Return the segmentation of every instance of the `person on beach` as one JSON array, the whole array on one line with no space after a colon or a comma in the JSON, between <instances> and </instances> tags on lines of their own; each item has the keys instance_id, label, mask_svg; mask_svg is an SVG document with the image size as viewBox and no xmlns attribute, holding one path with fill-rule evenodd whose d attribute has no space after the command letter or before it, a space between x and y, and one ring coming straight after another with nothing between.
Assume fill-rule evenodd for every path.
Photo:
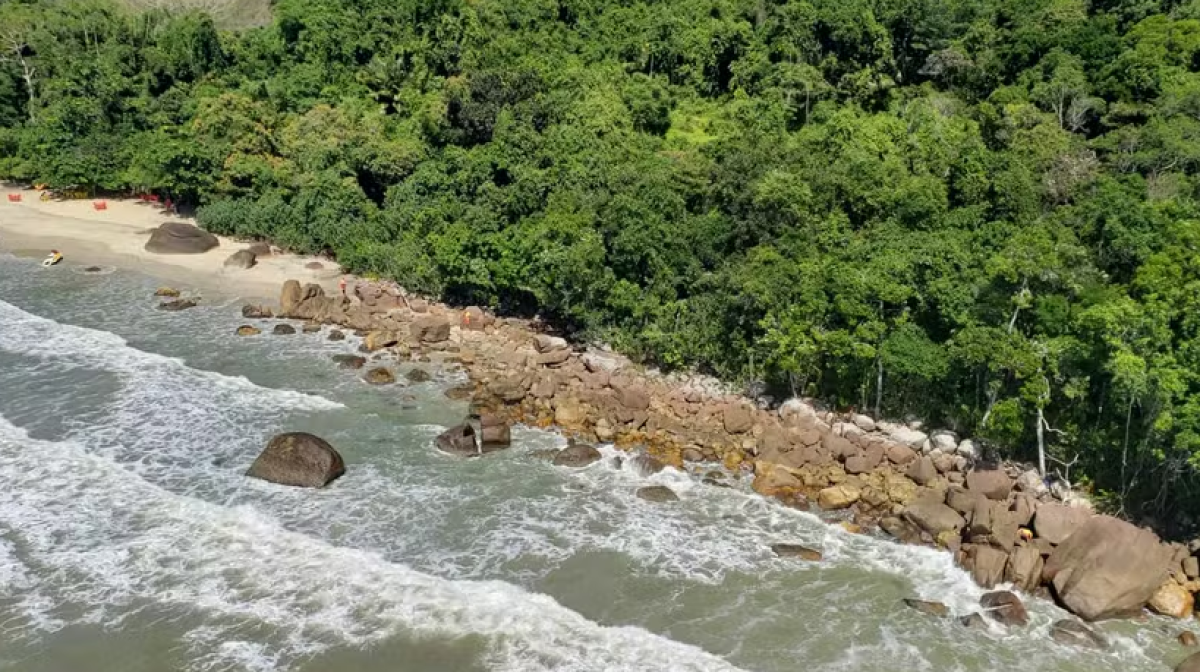
<instances>
[{"instance_id":1,"label":"person on beach","mask_svg":"<svg viewBox=\"0 0 1200 672\"><path fill-rule=\"evenodd\" d=\"M347 281L345 276L341 276L339 279L339 288L341 296L344 300L346 297L346 293Z\"/></svg>"},{"instance_id":2,"label":"person on beach","mask_svg":"<svg viewBox=\"0 0 1200 672\"><path fill-rule=\"evenodd\" d=\"M57 264L62 261L63 255L57 250L51 250L50 256L43 260L42 265L45 267L49 267Z\"/></svg>"}]
</instances>

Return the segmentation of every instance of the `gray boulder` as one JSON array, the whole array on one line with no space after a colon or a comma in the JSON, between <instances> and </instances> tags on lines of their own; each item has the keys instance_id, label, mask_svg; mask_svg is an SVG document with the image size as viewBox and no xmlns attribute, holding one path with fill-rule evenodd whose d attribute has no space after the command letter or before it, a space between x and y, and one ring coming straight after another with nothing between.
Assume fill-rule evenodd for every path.
<instances>
[{"instance_id":1,"label":"gray boulder","mask_svg":"<svg viewBox=\"0 0 1200 672\"><path fill-rule=\"evenodd\" d=\"M1034 530L1038 536L1053 544L1060 544L1067 540L1075 531L1088 522L1094 515L1091 511L1056 503L1046 503L1038 507L1033 520Z\"/></svg>"},{"instance_id":2,"label":"gray boulder","mask_svg":"<svg viewBox=\"0 0 1200 672\"><path fill-rule=\"evenodd\" d=\"M657 485L639 488L635 493L638 498L648 501L658 503L664 503L678 501L679 498L676 493L667 486Z\"/></svg>"},{"instance_id":3,"label":"gray boulder","mask_svg":"<svg viewBox=\"0 0 1200 672\"><path fill-rule=\"evenodd\" d=\"M593 446L588 444L576 443L571 443L554 457L553 462L554 466L560 466L576 468L587 466L601 459L601 453Z\"/></svg>"},{"instance_id":4,"label":"gray boulder","mask_svg":"<svg viewBox=\"0 0 1200 672\"><path fill-rule=\"evenodd\" d=\"M284 433L273 438L247 471L248 476L283 485L316 488L323 487L345 473L344 461L338 452L326 441L314 435L306 433Z\"/></svg>"},{"instance_id":5,"label":"gray boulder","mask_svg":"<svg viewBox=\"0 0 1200 672\"><path fill-rule=\"evenodd\" d=\"M143 248L147 251L156 254L201 254L219 246L219 240L213 235L192 225L181 222L166 222L153 231L150 238Z\"/></svg>"}]
</instances>

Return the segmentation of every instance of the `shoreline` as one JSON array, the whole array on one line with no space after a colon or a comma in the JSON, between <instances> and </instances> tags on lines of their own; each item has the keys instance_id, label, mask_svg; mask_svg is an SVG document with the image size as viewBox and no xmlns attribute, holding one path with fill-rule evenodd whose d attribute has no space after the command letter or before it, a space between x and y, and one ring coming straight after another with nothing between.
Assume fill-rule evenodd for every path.
<instances>
[{"instance_id":1,"label":"shoreline","mask_svg":"<svg viewBox=\"0 0 1200 672\"><path fill-rule=\"evenodd\" d=\"M163 255L146 252L143 247L151 230L166 222L192 222L187 218L167 213L156 205L132 199L106 200L107 210L94 210L92 200L40 201L40 191L0 184L0 249L20 257L43 258L53 248L64 253L64 263L74 266L114 266L146 274L159 280L220 297L267 300L278 296L278 288L287 278L298 277L333 291L341 274L340 266L330 260L282 253L260 258L251 269L226 268L223 263L232 253L246 248L249 243L218 236L219 246L203 254L187 255ZM309 270L305 265L314 262L324 265L322 270ZM9 202L9 195L20 195L20 203Z\"/></svg>"},{"instance_id":2,"label":"shoreline","mask_svg":"<svg viewBox=\"0 0 1200 672\"><path fill-rule=\"evenodd\" d=\"M585 350L538 332L528 320L498 318L476 307L461 310L411 297L396 285L356 280L342 300L335 289L340 269L326 259L318 272L304 267L316 258L273 254L248 271L225 268L224 259L247 244L222 238L218 248L199 255L159 256L142 250L150 229L165 221L182 221L137 201L110 201L108 211L91 211L91 201L40 202L34 190L0 189L24 197L18 205L0 196L0 247L21 256L41 257L49 248L62 249L71 265L110 265L146 274L183 289L193 288L269 306L276 317L338 326L364 334L368 355L393 355L375 366L432 356L436 362L461 364L467 371L471 389L458 390L486 420L485 428L520 424L552 430L581 441L610 443L628 452L644 452L655 461L649 467L718 464L753 481L754 491L785 506L845 516L851 532L881 532L902 543L943 548L983 587L990 590L1010 585L1029 599L1046 596L1054 578L1044 570L1068 549L1072 533L1103 524L1118 541L1109 546L1132 543L1155 567L1147 581L1155 583L1140 600L1161 614L1186 601L1170 615L1191 616L1194 592L1200 591L1200 563L1186 546L1164 543L1151 533L1055 498L1040 482L1001 466L978 463L974 445L949 434L820 410L800 400L790 400L778 409L759 409L711 379L648 373L615 353ZM1060 605L1090 620L1102 614L1060 598ZM702 477L713 488L725 485L716 471Z\"/></svg>"}]
</instances>

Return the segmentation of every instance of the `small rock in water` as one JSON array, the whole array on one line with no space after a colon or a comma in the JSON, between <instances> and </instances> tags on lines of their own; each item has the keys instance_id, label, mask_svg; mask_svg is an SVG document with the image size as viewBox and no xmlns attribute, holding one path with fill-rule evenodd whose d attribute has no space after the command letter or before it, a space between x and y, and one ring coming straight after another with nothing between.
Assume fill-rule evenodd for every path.
<instances>
[{"instance_id":1,"label":"small rock in water","mask_svg":"<svg viewBox=\"0 0 1200 672\"><path fill-rule=\"evenodd\" d=\"M247 304L243 306L241 313L243 317L251 319L260 319L273 317L273 311L269 308L262 306Z\"/></svg>"},{"instance_id":2,"label":"small rock in water","mask_svg":"<svg viewBox=\"0 0 1200 672\"><path fill-rule=\"evenodd\" d=\"M548 461L553 461L560 451L556 449L540 449L528 452L527 455L532 458Z\"/></svg>"},{"instance_id":3,"label":"small rock in water","mask_svg":"<svg viewBox=\"0 0 1200 672\"><path fill-rule=\"evenodd\" d=\"M99 273L103 271L103 268L96 266L88 266L82 270L86 273Z\"/></svg>"},{"instance_id":4,"label":"small rock in water","mask_svg":"<svg viewBox=\"0 0 1200 672\"><path fill-rule=\"evenodd\" d=\"M988 628L987 624L982 615L976 612L959 619L959 623L968 629L977 630L987 630Z\"/></svg>"},{"instance_id":5,"label":"small rock in water","mask_svg":"<svg viewBox=\"0 0 1200 672\"><path fill-rule=\"evenodd\" d=\"M656 485L639 488L635 493L638 498L648 501L658 503L663 503L677 501L679 498L675 492L666 486Z\"/></svg>"},{"instance_id":6,"label":"small rock in water","mask_svg":"<svg viewBox=\"0 0 1200 672\"><path fill-rule=\"evenodd\" d=\"M361 369L366 363L366 358L358 355L346 354L339 354L332 357L333 361L338 364L339 368L348 369Z\"/></svg>"},{"instance_id":7,"label":"small rock in water","mask_svg":"<svg viewBox=\"0 0 1200 672\"><path fill-rule=\"evenodd\" d=\"M275 436L247 471L248 476L283 485L316 488L323 487L346 472L343 458L329 443L318 437L307 433L287 433Z\"/></svg>"},{"instance_id":8,"label":"small rock in water","mask_svg":"<svg viewBox=\"0 0 1200 672\"><path fill-rule=\"evenodd\" d=\"M462 457L477 457L481 454L474 430L470 424L462 424L451 428L437 437L436 442L438 449L444 452Z\"/></svg>"},{"instance_id":9,"label":"small rock in water","mask_svg":"<svg viewBox=\"0 0 1200 672\"><path fill-rule=\"evenodd\" d=\"M405 373L405 377L409 382L416 383L422 383L430 381L432 377L430 373L424 369L418 368L414 368Z\"/></svg>"},{"instance_id":10,"label":"small rock in water","mask_svg":"<svg viewBox=\"0 0 1200 672\"><path fill-rule=\"evenodd\" d=\"M1106 649L1108 645L1105 639L1080 622L1065 619L1054 622L1050 629L1050 635L1057 643L1086 648L1101 649Z\"/></svg>"},{"instance_id":11,"label":"small rock in water","mask_svg":"<svg viewBox=\"0 0 1200 672\"><path fill-rule=\"evenodd\" d=\"M236 335L241 336L252 336L256 335L261 334L261 330L249 325L243 325L238 327L236 331Z\"/></svg>"},{"instance_id":12,"label":"small rock in water","mask_svg":"<svg viewBox=\"0 0 1200 672\"><path fill-rule=\"evenodd\" d=\"M795 558L813 562L821 561L823 557L821 552L819 551L795 544L783 543L772 544L771 548L775 555L782 558Z\"/></svg>"},{"instance_id":13,"label":"small rock in water","mask_svg":"<svg viewBox=\"0 0 1200 672\"><path fill-rule=\"evenodd\" d=\"M313 261L305 264L305 268L309 270L321 270L326 267L321 262Z\"/></svg>"},{"instance_id":14,"label":"small rock in water","mask_svg":"<svg viewBox=\"0 0 1200 672\"><path fill-rule=\"evenodd\" d=\"M473 395L473 387L469 385L461 385L450 388L445 391L444 396L451 400L460 401L468 399Z\"/></svg>"},{"instance_id":15,"label":"small rock in water","mask_svg":"<svg viewBox=\"0 0 1200 672\"><path fill-rule=\"evenodd\" d=\"M1029 619L1028 614L1021 600L1013 593L1009 591L997 591L984 594L980 600L980 604L986 611L987 615L1001 623L1010 626L1023 626L1027 624Z\"/></svg>"},{"instance_id":16,"label":"small rock in water","mask_svg":"<svg viewBox=\"0 0 1200 672\"><path fill-rule=\"evenodd\" d=\"M327 340L336 342L339 341L344 341L346 337L345 333L340 330L335 330L331 331L328 335Z\"/></svg>"},{"instance_id":17,"label":"small rock in water","mask_svg":"<svg viewBox=\"0 0 1200 672\"><path fill-rule=\"evenodd\" d=\"M302 332L306 334L316 333L320 332L322 328L320 324L310 323L306 323L302 328Z\"/></svg>"},{"instance_id":18,"label":"small rock in water","mask_svg":"<svg viewBox=\"0 0 1200 672\"><path fill-rule=\"evenodd\" d=\"M572 443L557 453L553 461L554 466L562 466L576 468L587 466L601 459L601 453L593 446L588 444Z\"/></svg>"},{"instance_id":19,"label":"small rock in water","mask_svg":"<svg viewBox=\"0 0 1200 672\"><path fill-rule=\"evenodd\" d=\"M180 291L170 287L159 287L153 295L157 297L176 298L180 296Z\"/></svg>"},{"instance_id":20,"label":"small rock in water","mask_svg":"<svg viewBox=\"0 0 1200 672\"><path fill-rule=\"evenodd\" d=\"M396 382L395 376L390 370L385 367L377 367L368 371L364 377L365 382L374 385L388 385Z\"/></svg>"},{"instance_id":21,"label":"small rock in water","mask_svg":"<svg viewBox=\"0 0 1200 672\"><path fill-rule=\"evenodd\" d=\"M296 333L295 328L288 324L277 324L273 329L272 333L276 335L291 335Z\"/></svg>"},{"instance_id":22,"label":"small rock in water","mask_svg":"<svg viewBox=\"0 0 1200 672\"><path fill-rule=\"evenodd\" d=\"M159 310L174 312L180 311L192 308L199 304L197 299L175 299L174 300L162 302L158 306Z\"/></svg>"},{"instance_id":23,"label":"small rock in water","mask_svg":"<svg viewBox=\"0 0 1200 672\"><path fill-rule=\"evenodd\" d=\"M666 467L663 463L657 459L649 455L642 454L632 457L629 461L630 468L637 473L643 476L649 476L660 472Z\"/></svg>"},{"instance_id":24,"label":"small rock in water","mask_svg":"<svg viewBox=\"0 0 1200 672\"><path fill-rule=\"evenodd\" d=\"M938 617L945 617L949 615L949 610L947 606L939 602L921 600L910 598L906 598L902 600L905 605L911 608L926 614Z\"/></svg>"},{"instance_id":25,"label":"small rock in water","mask_svg":"<svg viewBox=\"0 0 1200 672\"><path fill-rule=\"evenodd\" d=\"M1178 635L1177 640L1182 646L1190 648L1196 647L1198 644L1197 636L1191 631L1183 631Z\"/></svg>"}]
</instances>

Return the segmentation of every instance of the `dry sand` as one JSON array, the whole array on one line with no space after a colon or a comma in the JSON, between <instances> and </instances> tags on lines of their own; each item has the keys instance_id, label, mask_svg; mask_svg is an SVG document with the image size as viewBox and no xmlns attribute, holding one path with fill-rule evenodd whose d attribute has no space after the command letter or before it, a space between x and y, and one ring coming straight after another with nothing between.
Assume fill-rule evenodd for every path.
<instances>
[{"instance_id":1,"label":"dry sand","mask_svg":"<svg viewBox=\"0 0 1200 672\"><path fill-rule=\"evenodd\" d=\"M335 262L321 258L281 254L263 258L251 269L225 268L224 261L236 251L246 247L245 243L221 237L219 247L199 255L156 255L143 250L151 229L167 221L188 221L183 218L164 212L159 206L137 200L107 200L107 210L95 210L92 200L41 201L41 191L0 185L0 248L20 256L44 258L52 248L63 252L66 264L113 266L139 271L185 289L201 289L221 295L251 299L277 298L282 284L287 278L321 284L328 291L335 291L341 270ZM8 201L8 194L21 194L22 200L18 204ZM325 266L319 270L308 269L305 265L315 261Z\"/></svg>"}]
</instances>

